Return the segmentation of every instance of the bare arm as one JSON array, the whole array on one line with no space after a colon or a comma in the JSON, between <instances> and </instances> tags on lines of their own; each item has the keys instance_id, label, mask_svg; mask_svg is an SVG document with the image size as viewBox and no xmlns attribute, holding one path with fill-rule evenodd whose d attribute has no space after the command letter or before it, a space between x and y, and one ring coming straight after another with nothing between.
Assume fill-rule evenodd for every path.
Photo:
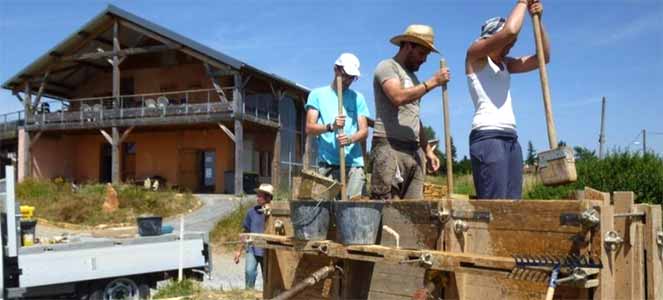
<instances>
[{"instance_id":1,"label":"bare arm","mask_svg":"<svg viewBox=\"0 0 663 300\"><path fill-rule=\"evenodd\" d=\"M482 60L491 53L504 47L516 39L521 29L527 9L527 2L524 0L519 0L516 4L506 22L503 29L492 36L488 38L477 40L468 48L466 55L466 73L468 74L475 73L471 65L478 61Z\"/></svg>"},{"instance_id":2,"label":"bare arm","mask_svg":"<svg viewBox=\"0 0 663 300\"><path fill-rule=\"evenodd\" d=\"M419 99L427 93L426 87L423 83L416 86L408 88L402 88L400 80L397 78L392 78L385 81L382 85L383 90L390 100L394 106L399 106L411 103ZM434 81L428 80L425 84L431 89L436 86Z\"/></svg>"},{"instance_id":3,"label":"bare arm","mask_svg":"<svg viewBox=\"0 0 663 300\"><path fill-rule=\"evenodd\" d=\"M507 67L510 73L521 73L528 72L534 70L538 68L538 58L536 54L532 55L515 58L508 58L506 61ZM541 26L544 56L546 65L550 60L550 45L548 37L542 22ZM538 13L541 18L542 15L543 8L540 2L534 2L530 7L530 14Z\"/></svg>"}]
</instances>

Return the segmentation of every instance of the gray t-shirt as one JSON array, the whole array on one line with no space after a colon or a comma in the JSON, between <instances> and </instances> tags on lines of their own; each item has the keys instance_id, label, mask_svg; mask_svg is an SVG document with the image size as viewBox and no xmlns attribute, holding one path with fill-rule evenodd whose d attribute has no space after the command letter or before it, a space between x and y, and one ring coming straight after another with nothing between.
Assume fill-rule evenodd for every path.
<instances>
[{"instance_id":1,"label":"gray t-shirt","mask_svg":"<svg viewBox=\"0 0 663 300\"><path fill-rule=\"evenodd\" d=\"M383 90L382 85L386 80L393 78L399 79L402 88L408 88L416 86L419 82L415 74L406 70L396 61L392 58L381 61L378 65L375 71L373 84L375 99L376 116L374 128L374 137L386 137L392 139L396 139L405 142L419 142L420 118L420 99L407 104L397 107L393 105Z\"/></svg>"}]
</instances>

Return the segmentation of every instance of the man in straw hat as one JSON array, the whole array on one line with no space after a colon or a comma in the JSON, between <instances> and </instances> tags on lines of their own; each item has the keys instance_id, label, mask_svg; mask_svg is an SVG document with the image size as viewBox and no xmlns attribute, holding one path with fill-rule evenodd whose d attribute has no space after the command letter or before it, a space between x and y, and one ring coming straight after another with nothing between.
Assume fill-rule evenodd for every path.
<instances>
[{"instance_id":1,"label":"man in straw hat","mask_svg":"<svg viewBox=\"0 0 663 300\"><path fill-rule=\"evenodd\" d=\"M270 203L273 197L273 186L269 184L262 184L256 189L257 197L257 205L249 209L242 224L243 232L248 233L264 233L265 221L265 217L263 211L264 206ZM245 289L254 289L257 276L257 268L259 264L260 266L262 277L264 279L264 249L250 246L246 249L245 266ZM234 257L234 262L238 265L242 253L245 249L243 239L239 248Z\"/></svg>"},{"instance_id":2,"label":"man in straw hat","mask_svg":"<svg viewBox=\"0 0 663 300\"><path fill-rule=\"evenodd\" d=\"M431 168L435 171L439 168L439 160L422 135L422 127L420 119L420 99L433 89L449 81L451 72L445 68L438 71L426 81L420 82L415 74L431 52L439 53L434 44L434 31L429 25L409 25L403 34L394 37L389 41L400 48L398 53L392 58L381 61L376 68L373 83L375 98L376 116L371 154L372 175L371 180L371 195L373 199L385 199L398 198L421 199L423 195L423 187L425 174L424 155L428 159Z\"/></svg>"},{"instance_id":3,"label":"man in straw hat","mask_svg":"<svg viewBox=\"0 0 663 300\"><path fill-rule=\"evenodd\" d=\"M366 139L368 132L367 118L369 117L369 111L364 96L360 93L350 88L351 84L359 78L360 74L359 68L360 64L359 59L351 53L342 53L334 63L334 79L330 85L314 89L310 93L305 107L307 111L306 126L306 134L316 137L318 148L318 172L324 176L331 177L336 180L340 180L339 145L344 145L347 179L347 193L348 199L352 199L363 194L365 184L364 163L360 142ZM336 78L342 79L344 114L339 116ZM342 132L337 135L335 131L340 128L344 128Z\"/></svg>"},{"instance_id":4,"label":"man in straw hat","mask_svg":"<svg viewBox=\"0 0 663 300\"><path fill-rule=\"evenodd\" d=\"M474 183L478 199L520 199L522 191L522 176L523 164L522 151L518 139L510 92L511 74L528 72L538 68L538 59L536 55L513 57L506 56L515 43L528 10L532 14L541 14L543 7L539 1L518 0L507 19L497 17L487 20L481 28L481 35L471 45L467 51L466 62L466 71L470 93L475 109L469 141ZM550 46L544 30L542 30L545 61L549 61Z\"/></svg>"}]
</instances>

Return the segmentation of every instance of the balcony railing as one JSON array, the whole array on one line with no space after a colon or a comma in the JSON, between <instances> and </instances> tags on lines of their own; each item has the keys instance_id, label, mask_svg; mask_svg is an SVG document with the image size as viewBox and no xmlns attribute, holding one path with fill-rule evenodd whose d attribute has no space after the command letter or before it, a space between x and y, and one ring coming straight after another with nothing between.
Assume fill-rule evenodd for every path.
<instances>
[{"instance_id":1,"label":"balcony railing","mask_svg":"<svg viewBox=\"0 0 663 300\"><path fill-rule=\"evenodd\" d=\"M32 125L39 125L100 122L106 121L173 117L193 115L200 115L232 112L232 103L221 101L215 89L199 89L193 90L127 95L72 99L61 102L47 102L42 104L34 115L29 116L27 124ZM58 111L51 111L51 103L60 104ZM232 93L231 89L224 92Z\"/></svg>"},{"instance_id":2,"label":"balcony railing","mask_svg":"<svg viewBox=\"0 0 663 300\"><path fill-rule=\"evenodd\" d=\"M17 137L18 128L24 124L24 111L17 111L8 113L0 114L0 122L2 122L0 125L0 139L11 139Z\"/></svg>"}]
</instances>

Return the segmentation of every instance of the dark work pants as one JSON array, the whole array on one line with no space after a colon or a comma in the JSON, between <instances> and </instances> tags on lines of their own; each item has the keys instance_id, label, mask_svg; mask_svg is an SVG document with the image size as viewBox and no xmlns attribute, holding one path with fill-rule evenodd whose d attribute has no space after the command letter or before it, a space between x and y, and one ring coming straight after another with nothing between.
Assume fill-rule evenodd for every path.
<instances>
[{"instance_id":1,"label":"dark work pants","mask_svg":"<svg viewBox=\"0 0 663 300\"><path fill-rule=\"evenodd\" d=\"M522 199L522 181L523 167L522 150L515 133L493 130L484 130L480 131L474 130L470 136L470 153L472 165L474 183L478 199Z\"/></svg>"}]
</instances>

